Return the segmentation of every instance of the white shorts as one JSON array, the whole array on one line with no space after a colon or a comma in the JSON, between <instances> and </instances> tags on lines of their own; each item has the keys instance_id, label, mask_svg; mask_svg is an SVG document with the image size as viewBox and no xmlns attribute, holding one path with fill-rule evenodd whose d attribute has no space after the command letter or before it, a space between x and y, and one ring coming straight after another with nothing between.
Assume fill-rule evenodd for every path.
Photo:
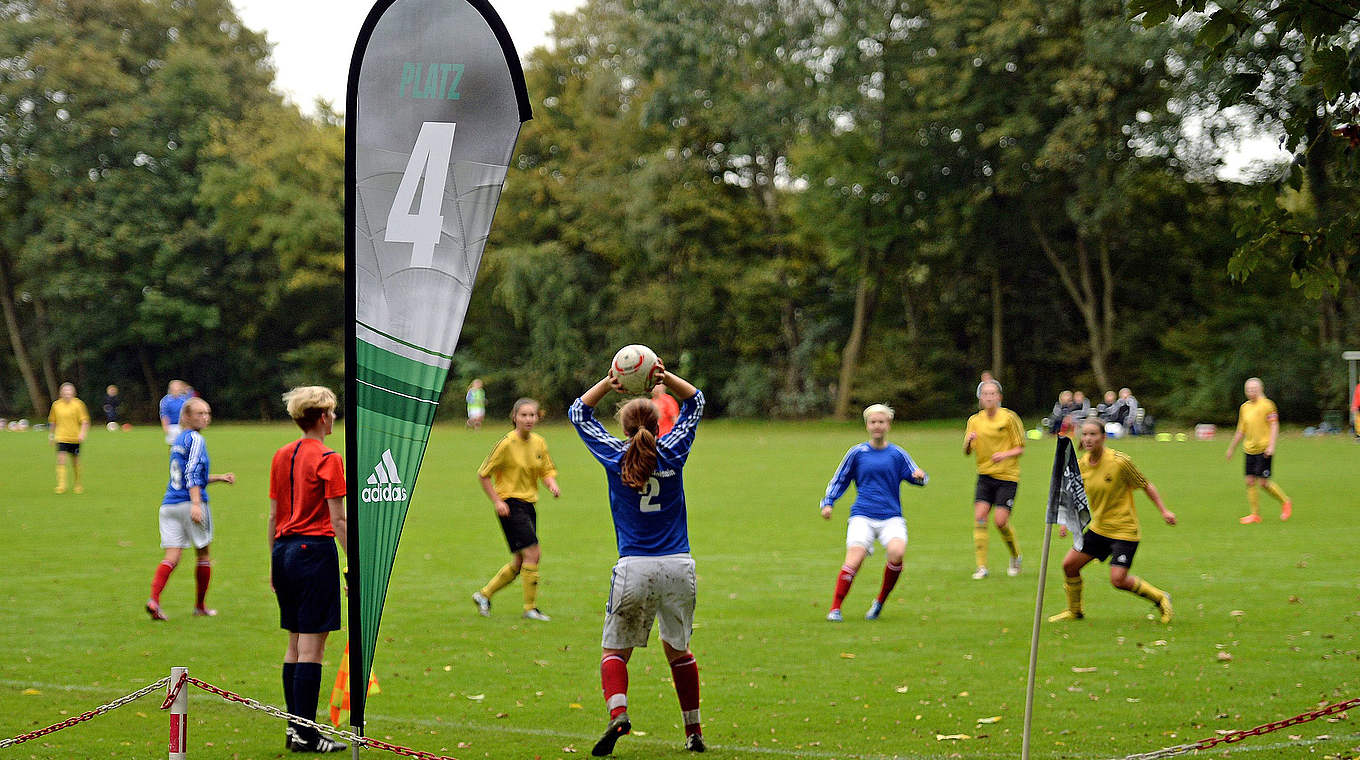
<instances>
[{"instance_id":1,"label":"white shorts","mask_svg":"<svg viewBox=\"0 0 1360 760\"><path fill-rule=\"evenodd\" d=\"M603 628L602 647L609 649L624 649L647 646L653 621L660 618L660 639L676 650L687 650L691 638L696 596L695 562L687 553L655 557L621 557L612 570L610 591Z\"/></svg>"},{"instance_id":2,"label":"white shorts","mask_svg":"<svg viewBox=\"0 0 1360 760\"><path fill-rule=\"evenodd\" d=\"M194 522L190 516L192 505L191 501L172 504L162 504L159 511L159 522L162 548L193 548L200 549L208 546L213 538L212 517L208 503L203 504L204 518L202 523Z\"/></svg>"},{"instance_id":3,"label":"white shorts","mask_svg":"<svg viewBox=\"0 0 1360 760\"><path fill-rule=\"evenodd\" d=\"M886 548L890 541L897 539L907 542L908 534L905 519L900 516L884 519L873 519L860 515L849 517L846 539L847 548L858 546L864 548L872 555L875 540Z\"/></svg>"},{"instance_id":4,"label":"white shorts","mask_svg":"<svg viewBox=\"0 0 1360 760\"><path fill-rule=\"evenodd\" d=\"M173 445L178 436L182 431L180 424L170 424L166 433L166 445Z\"/></svg>"}]
</instances>

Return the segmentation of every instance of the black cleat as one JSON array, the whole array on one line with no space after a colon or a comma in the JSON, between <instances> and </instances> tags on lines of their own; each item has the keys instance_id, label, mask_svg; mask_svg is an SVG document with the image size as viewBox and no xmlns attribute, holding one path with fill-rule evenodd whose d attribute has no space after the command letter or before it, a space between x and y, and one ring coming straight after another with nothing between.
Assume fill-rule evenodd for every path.
<instances>
[{"instance_id":1,"label":"black cleat","mask_svg":"<svg viewBox=\"0 0 1360 760\"><path fill-rule=\"evenodd\" d=\"M310 741L295 739L289 748L296 753L329 753L342 752L348 749L348 745L317 733L314 739Z\"/></svg>"},{"instance_id":2,"label":"black cleat","mask_svg":"<svg viewBox=\"0 0 1360 760\"><path fill-rule=\"evenodd\" d=\"M701 753L706 752L706 746L700 733L687 735L685 743L685 749L692 752Z\"/></svg>"},{"instance_id":3,"label":"black cleat","mask_svg":"<svg viewBox=\"0 0 1360 760\"><path fill-rule=\"evenodd\" d=\"M611 719L603 736L593 747L591 754L596 757L604 757L612 754L616 743L621 736L628 734L631 730L631 722L626 711Z\"/></svg>"}]
</instances>

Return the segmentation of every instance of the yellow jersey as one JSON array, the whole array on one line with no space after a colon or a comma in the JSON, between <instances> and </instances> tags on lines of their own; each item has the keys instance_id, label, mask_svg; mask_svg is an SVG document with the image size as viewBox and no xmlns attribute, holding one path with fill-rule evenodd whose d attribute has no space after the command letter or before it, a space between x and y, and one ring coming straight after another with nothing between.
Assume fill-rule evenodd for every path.
<instances>
[{"instance_id":1,"label":"yellow jersey","mask_svg":"<svg viewBox=\"0 0 1360 760\"><path fill-rule=\"evenodd\" d=\"M1106 448L1099 462L1092 464L1090 451L1080 458L1079 465L1092 517L1088 529L1108 538L1129 541L1140 541L1140 527L1133 496L1133 490L1147 488L1147 480L1126 454Z\"/></svg>"},{"instance_id":2,"label":"yellow jersey","mask_svg":"<svg viewBox=\"0 0 1360 760\"><path fill-rule=\"evenodd\" d=\"M1278 422L1278 411L1275 403L1262 395L1255 400L1243 403L1240 408L1237 430L1244 435L1243 449L1246 454L1263 454L1269 444L1271 421Z\"/></svg>"},{"instance_id":3,"label":"yellow jersey","mask_svg":"<svg viewBox=\"0 0 1360 760\"><path fill-rule=\"evenodd\" d=\"M546 442L540 435L530 432L528 439L523 439L512 429L506 436L499 441L488 455L478 470L479 477L492 477L495 492L502 499L517 499L532 503L537 501L539 479L557 476L555 467L549 455Z\"/></svg>"},{"instance_id":4,"label":"yellow jersey","mask_svg":"<svg viewBox=\"0 0 1360 760\"><path fill-rule=\"evenodd\" d=\"M86 406L79 398L73 398L69 400L59 398L52 405L49 415L49 422L55 441L61 443L80 443L81 426L89 424L91 419Z\"/></svg>"},{"instance_id":5,"label":"yellow jersey","mask_svg":"<svg viewBox=\"0 0 1360 760\"><path fill-rule=\"evenodd\" d=\"M1018 457L1009 457L998 463L990 461L993 454L1024 445L1023 427L1020 418L1012 411L1000 406L993 417L989 417L984 409L968 418L965 434L978 433L971 446L976 459L977 473L1005 481L1018 482L1020 469Z\"/></svg>"}]
</instances>

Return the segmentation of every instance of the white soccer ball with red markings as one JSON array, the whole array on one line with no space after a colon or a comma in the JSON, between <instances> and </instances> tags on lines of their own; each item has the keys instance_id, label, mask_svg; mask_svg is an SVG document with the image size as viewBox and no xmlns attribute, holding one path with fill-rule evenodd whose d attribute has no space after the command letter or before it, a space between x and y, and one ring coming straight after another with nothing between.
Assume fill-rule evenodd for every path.
<instances>
[{"instance_id":1,"label":"white soccer ball with red markings","mask_svg":"<svg viewBox=\"0 0 1360 760\"><path fill-rule=\"evenodd\" d=\"M646 394L656 384L658 358L654 351L644 345L630 344L620 349L613 358L609 372L609 376L617 381L625 391L635 394Z\"/></svg>"}]
</instances>

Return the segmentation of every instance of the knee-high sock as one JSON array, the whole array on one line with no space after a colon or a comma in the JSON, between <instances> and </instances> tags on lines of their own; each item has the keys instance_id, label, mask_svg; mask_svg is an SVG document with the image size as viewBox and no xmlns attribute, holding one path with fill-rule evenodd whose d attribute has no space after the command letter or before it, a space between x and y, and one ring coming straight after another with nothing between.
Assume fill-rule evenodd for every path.
<instances>
[{"instance_id":1,"label":"knee-high sock","mask_svg":"<svg viewBox=\"0 0 1360 760\"><path fill-rule=\"evenodd\" d=\"M1020 554L1014 530L1010 522L1008 522L1004 525L998 525L997 527L1012 557L1018 557Z\"/></svg>"},{"instance_id":2,"label":"knee-high sock","mask_svg":"<svg viewBox=\"0 0 1360 760\"><path fill-rule=\"evenodd\" d=\"M73 483L74 487L78 489L82 487L81 470L81 466L79 463L79 459L73 457L72 461Z\"/></svg>"},{"instance_id":3,"label":"knee-high sock","mask_svg":"<svg viewBox=\"0 0 1360 760\"><path fill-rule=\"evenodd\" d=\"M881 604L885 602L900 577L903 567L900 563L895 565L889 562L885 566L882 584L876 600Z\"/></svg>"},{"instance_id":4,"label":"knee-high sock","mask_svg":"<svg viewBox=\"0 0 1360 760\"><path fill-rule=\"evenodd\" d=\"M1289 500L1287 496L1278 485L1274 483L1274 481L1267 480L1263 487L1270 495L1280 502L1283 503Z\"/></svg>"},{"instance_id":5,"label":"knee-high sock","mask_svg":"<svg viewBox=\"0 0 1360 760\"><path fill-rule=\"evenodd\" d=\"M697 664L692 654L687 654L671 662L670 665L673 681L682 713L682 721L686 735L701 733L700 704L700 687Z\"/></svg>"},{"instance_id":6,"label":"knee-high sock","mask_svg":"<svg viewBox=\"0 0 1360 760\"><path fill-rule=\"evenodd\" d=\"M67 485L66 475L67 473L65 464L57 464L56 466L57 490L65 490Z\"/></svg>"},{"instance_id":7,"label":"knee-high sock","mask_svg":"<svg viewBox=\"0 0 1360 760\"><path fill-rule=\"evenodd\" d=\"M520 577L523 588L523 603L525 611L535 609L539 582L538 564L523 563Z\"/></svg>"},{"instance_id":8,"label":"knee-high sock","mask_svg":"<svg viewBox=\"0 0 1360 760\"><path fill-rule=\"evenodd\" d=\"M847 565L843 565L838 575L833 597L833 603L831 609L836 610L840 609L844 599L850 589L856 574L856 570L852 569Z\"/></svg>"},{"instance_id":9,"label":"knee-high sock","mask_svg":"<svg viewBox=\"0 0 1360 760\"><path fill-rule=\"evenodd\" d=\"M157 604L159 604L161 594L171 574L175 568L176 564L164 560L159 563L154 575L151 590L150 599Z\"/></svg>"},{"instance_id":10,"label":"knee-high sock","mask_svg":"<svg viewBox=\"0 0 1360 760\"><path fill-rule=\"evenodd\" d=\"M1247 498L1250 510L1250 514L1255 515L1259 515L1260 508L1259 505L1259 486L1254 484L1247 486Z\"/></svg>"},{"instance_id":11,"label":"knee-high sock","mask_svg":"<svg viewBox=\"0 0 1360 760\"><path fill-rule=\"evenodd\" d=\"M1064 584L1064 588L1068 602L1068 609L1075 614L1083 614L1083 603L1082 599L1083 583L1081 576L1076 577L1065 577Z\"/></svg>"},{"instance_id":12,"label":"knee-high sock","mask_svg":"<svg viewBox=\"0 0 1360 760\"><path fill-rule=\"evenodd\" d=\"M199 560L196 567L195 580L196 578L196 608L203 608L211 577L212 571L212 564L210 560Z\"/></svg>"},{"instance_id":13,"label":"knee-high sock","mask_svg":"<svg viewBox=\"0 0 1360 760\"><path fill-rule=\"evenodd\" d=\"M1154 604L1160 605L1165 597L1165 592L1148 583L1140 578L1133 578L1133 587L1128 590L1134 594L1144 598L1150 601Z\"/></svg>"},{"instance_id":14,"label":"knee-high sock","mask_svg":"<svg viewBox=\"0 0 1360 760\"><path fill-rule=\"evenodd\" d=\"M986 523L985 522L975 525L973 531L976 565L979 567L986 567L988 556L988 532Z\"/></svg>"},{"instance_id":15,"label":"knee-high sock","mask_svg":"<svg viewBox=\"0 0 1360 760\"><path fill-rule=\"evenodd\" d=\"M296 707L294 693L294 683L296 667L296 663L285 662L282 666L282 680L284 691L286 709L289 714L296 714ZM296 724L290 720L288 725L296 729Z\"/></svg>"},{"instance_id":16,"label":"knee-high sock","mask_svg":"<svg viewBox=\"0 0 1360 760\"><path fill-rule=\"evenodd\" d=\"M489 598L495 593L509 584L517 577L520 571L514 567L510 562L500 568L497 572L479 592L484 596Z\"/></svg>"},{"instance_id":17,"label":"knee-high sock","mask_svg":"<svg viewBox=\"0 0 1360 760\"><path fill-rule=\"evenodd\" d=\"M299 662L295 664L294 679L294 691L295 709L292 714L310 721L315 721L322 675L322 664L315 662ZM305 740L314 741L318 734L315 728L299 726L298 731Z\"/></svg>"},{"instance_id":18,"label":"knee-high sock","mask_svg":"<svg viewBox=\"0 0 1360 760\"><path fill-rule=\"evenodd\" d=\"M627 664L620 655L611 654L603 657L601 664L601 678L603 694L611 718L627 710L628 672Z\"/></svg>"}]
</instances>

